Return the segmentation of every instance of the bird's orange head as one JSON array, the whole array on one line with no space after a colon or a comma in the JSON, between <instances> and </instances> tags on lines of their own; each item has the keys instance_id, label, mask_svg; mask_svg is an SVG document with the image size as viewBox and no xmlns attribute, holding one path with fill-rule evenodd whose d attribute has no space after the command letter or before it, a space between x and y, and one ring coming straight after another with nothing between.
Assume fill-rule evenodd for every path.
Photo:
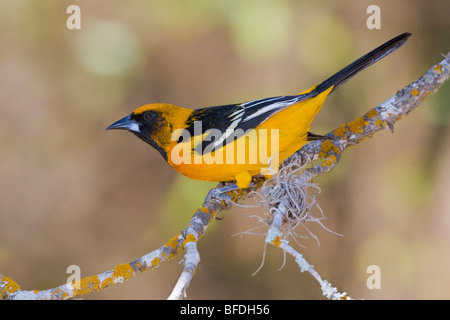
<instances>
[{"instance_id":1,"label":"bird's orange head","mask_svg":"<svg viewBox=\"0 0 450 320\"><path fill-rule=\"evenodd\" d=\"M149 104L139 107L130 114L107 127L106 130L117 129L126 130L132 132L141 139L146 142L159 151L166 161L168 148L171 142L172 131L178 128L182 128L187 118L192 111L188 109L178 107L170 104L160 103L156 103L154 104Z\"/></svg>"}]
</instances>

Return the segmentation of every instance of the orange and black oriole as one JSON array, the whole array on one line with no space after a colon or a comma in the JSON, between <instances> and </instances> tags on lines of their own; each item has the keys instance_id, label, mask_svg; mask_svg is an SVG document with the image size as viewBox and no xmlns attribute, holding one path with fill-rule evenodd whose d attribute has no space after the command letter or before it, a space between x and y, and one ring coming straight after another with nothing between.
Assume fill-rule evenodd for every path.
<instances>
[{"instance_id":1,"label":"orange and black oriole","mask_svg":"<svg viewBox=\"0 0 450 320\"><path fill-rule=\"evenodd\" d=\"M266 98L247 102L196 109L188 109L165 103L157 103L144 105L135 110L129 115L107 127L107 129L122 129L130 131L159 151L162 156L174 169L190 178L207 181L236 181L238 188L245 188L250 185L252 176L262 174L269 175L278 169L280 163L302 147L306 142L318 137L309 132L311 123L323 104L327 96L359 72L392 52L405 43L411 33L403 33L378 47L360 58L319 84L299 94Z\"/></svg>"}]
</instances>

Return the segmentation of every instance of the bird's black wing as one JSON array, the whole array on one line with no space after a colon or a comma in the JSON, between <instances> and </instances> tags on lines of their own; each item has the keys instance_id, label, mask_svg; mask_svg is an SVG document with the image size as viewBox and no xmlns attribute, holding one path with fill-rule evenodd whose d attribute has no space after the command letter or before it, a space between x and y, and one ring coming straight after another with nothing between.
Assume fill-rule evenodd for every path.
<instances>
[{"instance_id":1,"label":"bird's black wing","mask_svg":"<svg viewBox=\"0 0 450 320\"><path fill-rule=\"evenodd\" d=\"M199 153L211 152L237 139L249 131L255 128L277 112L299 102L314 96L318 93L306 93L306 94L286 96L280 96L256 100L242 103L218 106L199 109L194 110L188 119L186 129L192 137L205 134L209 131L208 135L205 135L202 143L195 146L194 150Z\"/></svg>"}]
</instances>

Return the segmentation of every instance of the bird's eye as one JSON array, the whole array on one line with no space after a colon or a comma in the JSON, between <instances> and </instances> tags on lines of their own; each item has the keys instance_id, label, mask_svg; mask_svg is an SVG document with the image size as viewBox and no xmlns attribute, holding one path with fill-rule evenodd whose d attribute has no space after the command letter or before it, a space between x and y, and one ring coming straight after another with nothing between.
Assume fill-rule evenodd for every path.
<instances>
[{"instance_id":1,"label":"bird's eye","mask_svg":"<svg viewBox=\"0 0 450 320\"><path fill-rule=\"evenodd\" d=\"M148 112L143 114L143 119L146 121L150 121L153 117L152 113Z\"/></svg>"}]
</instances>

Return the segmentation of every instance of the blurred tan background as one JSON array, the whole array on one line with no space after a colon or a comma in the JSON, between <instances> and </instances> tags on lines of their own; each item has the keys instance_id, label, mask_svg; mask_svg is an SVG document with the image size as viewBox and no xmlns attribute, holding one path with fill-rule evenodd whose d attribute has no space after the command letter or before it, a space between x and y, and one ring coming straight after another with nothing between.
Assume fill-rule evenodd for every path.
<instances>
[{"instance_id":1,"label":"blurred tan background","mask_svg":"<svg viewBox=\"0 0 450 320\"><path fill-rule=\"evenodd\" d=\"M172 170L156 151L129 133L104 131L105 127L141 105L153 102L166 102L187 107L205 107L299 92L317 83L393 36L409 30L413 35L403 48L366 70L330 96L311 129L322 135L377 105L420 76L450 50L450 3L444 0L346 1L288 1L213 0L175 1L119 0L76 1L0 0L0 272L16 280L25 289L46 289L66 283L66 267L76 263L84 276L98 274L158 248L185 226L213 183L189 180ZM298 249L323 277L355 299L450 299L450 88L448 82L435 94L426 99L418 109L396 124L395 133L382 132L358 147L347 151L336 169L318 180L323 191L317 198L327 218L325 226L344 236L338 236L314 225L310 226L321 242L306 238ZM199 244L202 259L187 294L190 299L323 299L320 288L310 275L300 273L291 256L283 266L283 254L269 246L263 268L253 277L262 260L264 238L260 236L232 236L258 225L252 216L262 210L237 208L222 213L223 220L212 222ZM168 296L182 269L178 257L121 285L90 295L85 299L163 299ZM81 30L68 30L66 8L73 3L81 7ZM373 3L381 7L381 30L368 30L366 8ZM381 267L381 290L368 290L366 268L373 263Z\"/></svg>"}]
</instances>

